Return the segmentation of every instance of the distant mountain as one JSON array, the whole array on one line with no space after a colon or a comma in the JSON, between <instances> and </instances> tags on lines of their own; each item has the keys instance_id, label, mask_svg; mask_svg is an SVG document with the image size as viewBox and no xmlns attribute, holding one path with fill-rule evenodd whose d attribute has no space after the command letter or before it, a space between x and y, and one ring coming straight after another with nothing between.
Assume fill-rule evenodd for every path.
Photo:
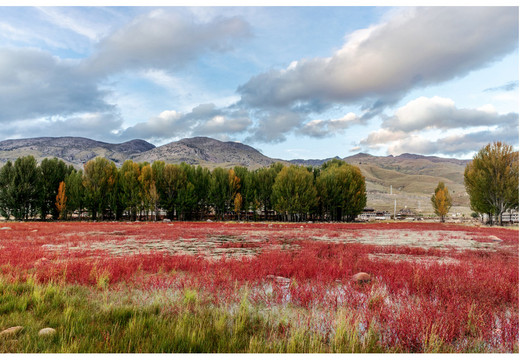
<instances>
[{"instance_id":1,"label":"distant mountain","mask_svg":"<svg viewBox=\"0 0 520 360\"><path fill-rule=\"evenodd\" d=\"M337 159L341 160L341 158L337 156L333 158L321 159L296 159L288 161L292 164L305 166L309 166L318 167L327 162L333 159Z\"/></svg>"},{"instance_id":2,"label":"distant mountain","mask_svg":"<svg viewBox=\"0 0 520 360\"><path fill-rule=\"evenodd\" d=\"M0 142L0 163L3 164L9 160L14 161L19 157L28 155L32 155L39 161L47 157L49 158L56 157L76 166L81 168L85 162L96 157L101 156L113 161L119 165L127 159L139 153L145 152L155 148L155 145L149 143L143 140L134 140L118 144L112 144L81 137L41 137L36 138L4 140Z\"/></svg>"},{"instance_id":3,"label":"distant mountain","mask_svg":"<svg viewBox=\"0 0 520 360\"><path fill-rule=\"evenodd\" d=\"M392 211L395 199L401 208L403 204L420 212L431 208L429 198L440 180L450 189L454 204L452 211L469 214L469 198L465 190L463 177L465 166L471 160L463 160L411 154L406 153L398 156L375 156L368 154L360 153L343 159L348 163L358 166L365 178L370 206L381 209Z\"/></svg>"},{"instance_id":4,"label":"distant mountain","mask_svg":"<svg viewBox=\"0 0 520 360\"><path fill-rule=\"evenodd\" d=\"M195 137L181 140L167 144L133 156L132 160L139 162L145 161L152 162L156 160L162 160L168 163L179 163L183 162L194 165L199 165L211 168L219 166L223 167L244 166L252 169L267 166L277 161L282 161L267 157L254 148L244 144L236 142L224 142L210 138L204 137Z\"/></svg>"}]
</instances>

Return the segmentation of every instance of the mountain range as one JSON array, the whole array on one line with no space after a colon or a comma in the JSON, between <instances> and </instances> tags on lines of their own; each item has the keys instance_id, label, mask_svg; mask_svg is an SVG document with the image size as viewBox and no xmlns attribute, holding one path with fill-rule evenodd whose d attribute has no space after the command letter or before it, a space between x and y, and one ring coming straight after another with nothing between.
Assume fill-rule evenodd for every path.
<instances>
[{"instance_id":1,"label":"mountain range","mask_svg":"<svg viewBox=\"0 0 520 360\"><path fill-rule=\"evenodd\" d=\"M188 138L166 144L158 147L143 140L134 140L118 144L107 143L79 137L41 137L26 139L13 139L0 141L0 165L26 155L32 155L39 161L47 157L56 157L80 169L88 160L100 156L105 157L119 166L128 159L138 162L152 162L156 160L162 160L168 163L179 163L184 162L194 165L200 165L212 169L218 166L229 168L236 166L244 166L254 170L278 162L308 166L318 166L331 159L304 160L300 159L287 161L268 157L252 147L241 143L233 142L225 142L205 137ZM453 211L469 214L469 200L464 187L463 180L464 169L469 160L463 160L411 154L404 154L397 156L376 156L362 153L341 159L348 163L358 166L366 179L368 206L381 210L393 211L395 205L399 209L406 207L418 212L431 213L429 198L439 181L443 181L451 191L454 202Z\"/></svg>"}]
</instances>

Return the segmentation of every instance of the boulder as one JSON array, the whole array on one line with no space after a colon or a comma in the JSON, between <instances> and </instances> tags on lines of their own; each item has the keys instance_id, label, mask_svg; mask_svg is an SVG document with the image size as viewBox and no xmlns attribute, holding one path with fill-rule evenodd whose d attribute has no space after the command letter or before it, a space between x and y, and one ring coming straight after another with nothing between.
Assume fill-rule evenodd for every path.
<instances>
[{"instance_id":1,"label":"boulder","mask_svg":"<svg viewBox=\"0 0 520 360\"><path fill-rule=\"evenodd\" d=\"M0 332L0 337L15 335L20 332L23 328L22 326L13 326L15 327L11 327Z\"/></svg>"},{"instance_id":2,"label":"boulder","mask_svg":"<svg viewBox=\"0 0 520 360\"><path fill-rule=\"evenodd\" d=\"M352 280L359 284L369 283L371 280L371 276L367 273L363 272L359 272L352 276Z\"/></svg>"},{"instance_id":3,"label":"boulder","mask_svg":"<svg viewBox=\"0 0 520 360\"><path fill-rule=\"evenodd\" d=\"M41 337L45 337L52 336L56 334L56 330L52 328L42 328L38 333L39 336Z\"/></svg>"}]
</instances>

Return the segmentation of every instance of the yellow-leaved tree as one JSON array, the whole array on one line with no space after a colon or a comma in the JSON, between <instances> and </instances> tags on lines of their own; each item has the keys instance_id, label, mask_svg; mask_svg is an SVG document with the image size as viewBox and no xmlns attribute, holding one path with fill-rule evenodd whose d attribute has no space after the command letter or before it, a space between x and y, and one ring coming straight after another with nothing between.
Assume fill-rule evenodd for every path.
<instances>
[{"instance_id":1,"label":"yellow-leaved tree","mask_svg":"<svg viewBox=\"0 0 520 360\"><path fill-rule=\"evenodd\" d=\"M240 214L242 206L243 199L240 193L237 193L234 200L234 210L237 215L238 219L239 221L240 219Z\"/></svg>"},{"instance_id":2,"label":"yellow-leaved tree","mask_svg":"<svg viewBox=\"0 0 520 360\"><path fill-rule=\"evenodd\" d=\"M441 222L445 222L445 217L450 209L452 205L452 199L449 193L448 189L443 182L439 182L435 190L435 192L431 199L432 205L434 209L435 214L439 216Z\"/></svg>"},{"instance_id":3,"label":"yellow-leaved tree","mask_svg":"<svg viewBox=\"0 0 520 360\"><path fill-rule=\"evenodd\" d=\"M65 213L67 198L65 191L66 186L64 181L61 181L59 185L58 192L56 198L56 202L55 204L59 214L59 219L63 219Z\"/></svg>"}]
</instances>

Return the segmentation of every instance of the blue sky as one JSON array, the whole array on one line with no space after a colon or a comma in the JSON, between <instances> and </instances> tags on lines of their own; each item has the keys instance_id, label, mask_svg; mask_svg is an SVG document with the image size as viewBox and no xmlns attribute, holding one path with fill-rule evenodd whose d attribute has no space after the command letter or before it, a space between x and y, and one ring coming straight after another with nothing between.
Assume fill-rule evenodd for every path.
<instances>
[{"instance_id":1,"label":"blue sky","mask_svg":"<svg viewBox=\"0 0 520 360\"><path fill-rule=\"evenodd\" d=\"M48 136L80 136L116 143L138 138L160 145L186 137L207 136L228 141L240 141L259 149L268 156L282 159L342 157L362 152L378 155L398 155L405 152L467 159L488 142L501 140L518 147L518 116L519 108L518 7L326 7L58 7L8 7L0 8L0 139Z\"/></svg>"}]
</instances>

